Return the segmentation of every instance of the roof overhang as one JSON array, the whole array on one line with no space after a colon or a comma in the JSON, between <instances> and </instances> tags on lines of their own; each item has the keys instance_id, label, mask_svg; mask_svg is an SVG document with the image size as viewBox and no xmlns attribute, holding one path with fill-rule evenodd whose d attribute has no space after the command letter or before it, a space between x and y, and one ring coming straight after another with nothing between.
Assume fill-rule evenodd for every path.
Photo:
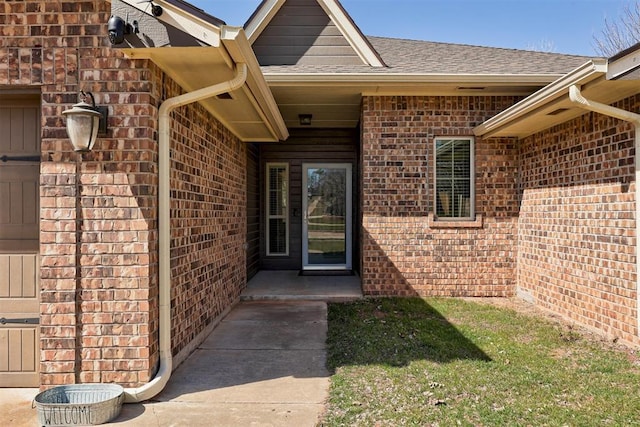
<instances>
[{"instance_id":1,"label":"roof overhang","mask_svg":"<svg viewBox=\"0 0 640 427\"><path fill-rule=\"evenodd\" d=\"M301 127L298 114L313 114L312 127L331 128L352 128L357 126L360 120L362 96L527 96L556 79L560 75L489 75L467 74L402 74L380 73L296 73L270 73L266 69L265 78L271 89L289 128Z\"/></svg>"},{"instance_id":2,"label":"roof overhang","mask_svg":"<svg viewBox=\"0 0 640 427\"><path fill-rule=\"evenodd\" d=\"M282 141L288 139L288 132L275 100L262 74L260 67L242 28L232 27L223 25L218 27L175 6L175 0L170 1L156 0L166 11L157 19L176 27L206 42L209 46L161 47L134 47L121 49L131 59L146 59L153 62L185 91L189 92L216 84L233 78L236 63L246 63L248 70L246 84L241 88L230 93L200 101L203 106L237 137L246 142ZM138 0L123 0L128 4L144 11Z\"/></svg>"},{"instance_id":3,"label":"roof overhang","mask_svg":"<svg viewBox=\"0 0 640 427\"><path fill-rule=\"evenodd\" d=\"M474 129L476 135L486 137L513 137L522 138L585 114L585 111L571 102L568 96L570 87L574 85L581 87L584 95L589 98L607 104L611 103L638 92L637 81L607 81L606 76L608 66L606 58L591 60L499 114Z\"/></svg>"},{"instance_id":4,"label":"roof overhang","mask_svg":"<svg viewBox=\"0 0 640 427\"><path fill-rule=\"evenodd\" d=\"M154 0L153 3L161 6L163 10L162 15L157 19L193 37L210 46L217 47L220 45L220 29L224 22L187 3L177 0ZM148 15L151 15L150 0L119 0Z\"/></svg>"}]
</instances>

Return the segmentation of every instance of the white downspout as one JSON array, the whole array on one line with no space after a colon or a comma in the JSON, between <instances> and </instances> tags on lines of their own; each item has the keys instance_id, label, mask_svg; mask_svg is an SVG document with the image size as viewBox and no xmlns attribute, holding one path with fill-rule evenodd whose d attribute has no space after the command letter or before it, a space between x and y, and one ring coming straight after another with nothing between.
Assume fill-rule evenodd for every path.
<instances>
[{"instance_id":1,"label":"white downspout","mask_svg":"<svg viewBox=\"0 0 640 427\"><path fill-rule=\"evenodd\" d=\"M166 386L172 371L170 293L171 288L170 255L170 172L171 122L170 113L176 108L224 93L234 91L242 87L246 81L247 75L247 64L237 62L235 75L233 79L164 100L159 109L159 164L158 168L159 182L159 316L159 368L155 377L148 383L138 388L132 389L125 389L125 403L136 403L150 399L159 393Z\"/></svg>"},{"instance_id":2,"label":"white downspout","mask_svg":"<svg viewBox=\"0 0 640 427\"><path fill-rule=\"evenodd\" d=\"M635 127L635 193L636 211L635 215L636 229L636 283L637 305L637 327L638 335L640 335L640 114L635 113L605 104L585 99L578 86L572 85L569 89L569 99L575 104L584 109L633 123Z\"/></svg>"}]
</instances>

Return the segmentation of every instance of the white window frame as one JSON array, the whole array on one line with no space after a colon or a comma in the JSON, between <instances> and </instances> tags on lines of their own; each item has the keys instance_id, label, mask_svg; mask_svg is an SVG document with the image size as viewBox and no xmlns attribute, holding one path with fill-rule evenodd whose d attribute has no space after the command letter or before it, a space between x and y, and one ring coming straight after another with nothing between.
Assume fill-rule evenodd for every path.
<instances>
[{"instance_id":1,"label":"white window frame","mask_svg":"<svg viewBox=\"0 0 640 427\"><path fill-rule=\"evenodd\" d=\"M475 210L475 138L471 136L439 136L441 137L434 137L433 150L433 188L434 196L433 200L434 204L434 216L437 221L475 221L476 217ZM438 196L439 197L437 189L438 180L437 171L437 146L439 141L450 141L453 140L465 140L469 141L470 147L470 157L469 161L470 173L470 189L469 212L470 216L457 216L437 217Z\"/></svg>"},{"instance_id":2,"label":"white window frame","mask_svg":"<svg viewBox=\"0 0 640 427\"><path fill-rule=\"evenodd\" d=\"M266 208L265 215L266 219L265 224L266 248L265 249L267 256L278 257L282 257L289 256L289 244L290 222L289 218L290 188L289 165L288 163L280 162L270 162L266 164L266 175L265 180L266 184L265 201ZM271 189L270 170L273 168L284 168L286 177L286 197L284 209L284 215L271 215L270 196ZM286 239L285 244L286 248L284 253L271 253L270 248L270 219L283 219L285 222L285 229Z\"/></svg>"}]
</instances>

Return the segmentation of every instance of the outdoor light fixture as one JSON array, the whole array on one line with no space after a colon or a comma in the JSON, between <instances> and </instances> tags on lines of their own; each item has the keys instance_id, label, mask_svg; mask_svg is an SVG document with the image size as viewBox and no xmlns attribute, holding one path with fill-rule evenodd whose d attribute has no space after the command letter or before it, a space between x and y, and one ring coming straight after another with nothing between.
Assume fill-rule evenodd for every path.
<instances>
[{"instance_id":1,"label":"outdoor light fixture","mask_svg":"<svg viewBox=\"0 0 640 427\"><path fill-rule=\"evenodd\" d=\"M305 126L310 126L312 123L312 114L299 114L299 121L300 125Z\"/></svg>"},{"instance_id":2,"label":"outdoor light fixture","mask_svg":"<svg viewBox=\"0 0 640 427\"><path fill-rule=\"evenodd\" d=\"M87 151L91 150L98 136L99 130L103 131L100 133L106 133L106 107L96 107L94 98L92 93L81 91L80 96L81 102L75 105L69 110L62 111L62 114L66 116L67 120L66 126L68 134L75 151ZM86 102L88 96L91 100L91 104Z\"/></svg>"}]
</instances>

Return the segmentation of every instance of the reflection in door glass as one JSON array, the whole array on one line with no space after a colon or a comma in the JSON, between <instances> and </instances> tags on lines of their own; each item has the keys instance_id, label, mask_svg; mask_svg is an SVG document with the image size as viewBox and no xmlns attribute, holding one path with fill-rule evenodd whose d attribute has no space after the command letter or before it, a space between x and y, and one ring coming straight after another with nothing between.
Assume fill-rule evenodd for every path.
<instances>
[{"instance_id":1,"label":"reflection in door glass","mask_svg":"<svg viewBox=\"0 0 640 427\"><path fill-rule=\"evenodd\" d=\"M347 171L343 169L317 168L308 168L307 193L308 255L309 265L340 265L347 263L346 254L346 207Z\"/></svg>"}]
</instances>

